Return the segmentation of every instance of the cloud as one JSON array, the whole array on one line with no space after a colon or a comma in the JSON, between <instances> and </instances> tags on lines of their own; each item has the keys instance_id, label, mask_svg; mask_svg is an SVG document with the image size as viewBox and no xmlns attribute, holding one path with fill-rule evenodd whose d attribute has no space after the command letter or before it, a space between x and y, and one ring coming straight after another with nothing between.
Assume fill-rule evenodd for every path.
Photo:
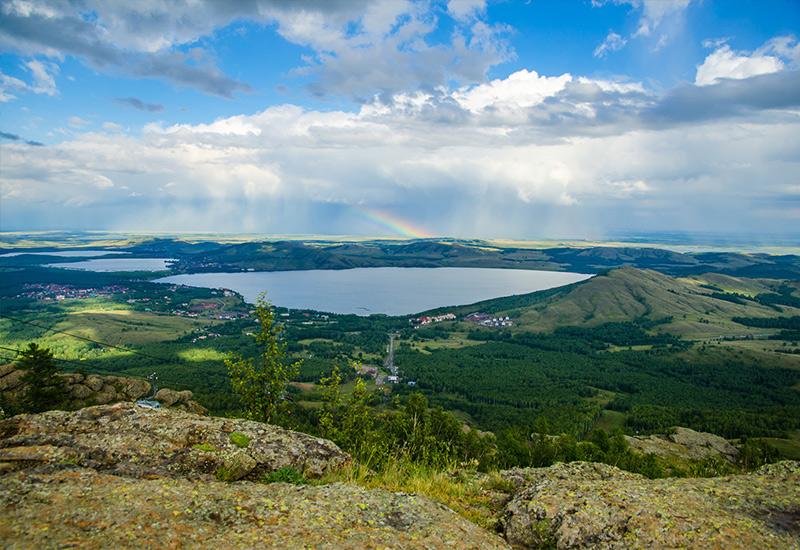
<instances>
[{"instance_id":1,"label":"cloud","mask_svg":"<svg viewBox=\"0 0 800 550\"><path fill-rule=\"evenodd\" d=\"M635 6L642 6L642 12L638 27L634 36L649 36L660 27L664 19L681 14L687 9L692 0L632 0L630 3Z\"/></svg>"},{"instance_id":2,"label":"cloud","mask_svg":"<svg viewBox=\"0 0 800 550\"><path fill-rule=\"evenodd\" d=\"M714 42L716 49L704 59L703 63L698 66L696 71L695 84L699 86L705 86L717 83L724 79L744 79L759 75L779 72L785 68L785 62L796 65L800 56L800 46L792 36L780 36L772 39L753 52L736 52L725 42Z\"/></svg>"},{"instance_id":3,"label":"cloud","mask_svg":"<svg viewBox=\"0 0 800 550\"><path fill-rule=\"evenodd\" d=\"M164 106L157 103L147 103L136 97L121 97L114 100L121 104L129 106L136 109L152 113L156 112L160 112L164 110Z\"/></svg>"},{"instance_id":4,"label":"cloud","mask_svg":"<svg viewBox=\"0 0 800 550\"><path fill-rule=\"evenodd\" d=\"M626 45L627 41L620 35L610 30L608 34L602 43L597 46L593 53L594 57L602 58L606 56L608 52L618 51Z\"/></svg>"},{"instance_id":5,"label":"cloud","mask_svg":"<svg viewBox=\"0 0 800 550\"><path fill-rule=\"evenodd\" d=\"M45 145L42 143L37 141L31 140L26 140L22 139L19 135L11 133L0 131L0 138L9 140L17 142L25 143L26 145L35 146L39 147Z\"/></svg>"},{"instance_id":6,"label":"cloud","mask_svg":"<svg viewBox=\"0 0 800 550\"><path fill-rule=\"evenodd\" d=\"M572 80L572 76L568 73L555 77L540 76L536 71L523 70L513 73L504 79L496 79L488 83L470 87L465 87L452 94L453 99L463 108L474 113L490 110L497 111L524 109L540 104L547 98L555 95L564 89L567 83Z\"/></svg>"},{"instance_id":7,"label":"cloud","mask_svg":"<svg viewBox=\"0 0 800 550\"><path fill-rule=\"evenodd\" d=\"M156 78L224 97L251 90L248 85L223 73L208 49L196 45L204 38L235 22L246 21L273 26L284 39L312 50L295 75L310 79L310 90L319 95L338 94L367 100L375 93L391 93L420 86L430 88L453 81L464 83L482 80L488 68L514 55L503 37L509 28L485 22L485 3L473 0L454 0L447 5L406 0L340 0L325 2L310 0L257 0L238 2L203 1L178 3L156 0L144 3L127 3L86 0L76 3L53 0L11 0L0 7L0 45L24 55L39 55L59 60L68 55L79 58L97 71L121 73L144 78ZM436 34L440 19L449 19L453 30L443 43Z\"/></svg>"},{"instance_id":8,"label":"cloud","mask_svg":"<svg viewBox=\"0 0 800 550\"><path fill-rule=\"evenodd\" d=\"M68 120L68 124L73 127L77 128L81 128L87 126L91 124L91 122L81 118L77 116L71 116Z\"/></svg>"},{"instance_id":9,"label":"cloud","mask_svg":"<svg viewBox=\"0 0 800 550\"><path fill-rule=\"evenodd\" d=\"M612 32L606 37L605 41L595 49L594 57L601 57L608 51L616 51L624 47L630 39L653 37L656 41L653 49L658 50L665 46L673 37L681 17L689 7L693 0L592 0L592 6L601 7L607 4L628 5L639 13L639 17L636 30L626 40L618 35L612 38ZM603 47L607 42L610 47Z\"/></svg>"},{"instance_id":10,"label":"cloud","mask_svg":"<svg viewBox=\"0 0 800 550\"><path fill-rule=\"evenodd\" d=\"M40 55L60 60L66 55L78 57L95 69L107 72L120 72L143 78L162 78L181 86L191 86L211 94L229 97L235 92L249 90L247 85L223 75L206 53L190 55L168 48L198 38L197 31L211 32L218 20L212 20L202 28L187 24L188 34L180 32L182 10L176 7L171 14L168 4L156 3L136 9L133 4L127 7L122 4L88 1L81 6L61 2L41 0L25 1L18 0L3 4L0 20L0 45L23 55ZM183 6L184 11L191 11L190 6ZM172 32L167 31L170 26L176 27Z\"/></svg>"},{"instance_id":11,"label":"cloud","mask_svg":"<svg viewBox=\"0 0 800 550\"><path fill-rule=\"evenodd\" d=\"M24 64L31 73L33 77L33 81L29 88L33 92L39 94L45 94L51 96L56 95L57 91L55 80L55 75L59 73L59 68L56 64L37 60L31 60Z\"/></svg>"},{"instance_id":12,"label":"cloud","mask_svg":"<svg viewBox=\"0 0 800 550\"><path fill-rule=\"evenodd\" d=\"M704 62L698 66L694 83L699 86L705 86L716 83L723 79L743 79L758 75L778 72L782 70L784 66L783 62L776 56L762 55L739 55L726 44L716 50L705 58Z\"/></svg>"},{"instance_id":13,"label":"cloud","mask_svg":"<svg viewBox=\"0 0 800 550\"><path fill-rule=\"evenodd\" d=\"M747 78L735 79L731 78L721 79L716 83L702 86L683 85L669 92L662 100L646 112L647 120L665 122L672 124L710 120L735 116L760 113L766 117L769 111L796 108L800 107L800 70L790 70L782 72L763 74Z\"/></svg>"},{"instance_id":14,"label":"cloud","mask_svg":"<svg viewBox=\"0 0 800 550\"><path fill-rule=\"evenodd\" d=\"M489 68L513 57L513 52L505 38L510 28L502 25L492 25L482 19L479 3L450 4L453 29L445 42L428 40L438 31L439 16L425 3L383 1L369 4L365 12L354 19L333 20L316 12L299 12L278 18L278 32L288 41L310 48L315 53L294 74L313 78L309 88L316 95L343 95L367 102L376 93L386 96L411 89L431 90L451 82L470 83L483 81Z\"/></svg>"},{"instance_id":15,"label":"cloud","mask_svg":"<svg viewBox=\"0 0 800 550\"><path fill-rule=\"evenodd\" d=\"M34 59L22 64L21 68L31 74L31 81L27 82L15 77L5 74L0 70L0 102L7 102L17 98L12 92L21 93L27 93L44 94L52 96L57 95L57 88L55 80L55 75L59 74L59 68L56 64L44 61Z\"/></svg>"},{"instance_id":16,"label":"cloud","mask_svg":"<svg viewBox=\"0 0 800 550\"><path fill-rule=\"evenodd\" d=\"M375 97L356 112L310 110L294 105L278 105L259 112L226 117L199 124L148 124L140 132L90 131L68 136L65 141L42 148L25 147L16 141L4 145L2 199L20 224L57 204L64 219L121 228L247 230L280 232L343 231L359 225L352 217L353 206L366 205L428 218L433 233L464 235L522 235L551 231L604 231L626 223L659 230L659 223L670 223L673 229L690 229L783 230L788 215L784 204L800 170L800 153L795 145L800 126L794 111L800 106L799 71L789 70L703 86L687 85L662 93L637 82L570 75L545 75L526 69L489 82ZM762 218L765 211L780 211L781 216ZM764 207L752 209L756 197Z\"/></svg>"},{"instance_id":17,"label":"cloud","mask_svg":"<svg viewBox=\"0 0 800 550\"><path fill-rule=\"evenodd\" d=\"M486 7L486 0L449 0L447 3L447 11L456 19L463 20L475 17L485 11Z\"/></svg>"}]
</instances>

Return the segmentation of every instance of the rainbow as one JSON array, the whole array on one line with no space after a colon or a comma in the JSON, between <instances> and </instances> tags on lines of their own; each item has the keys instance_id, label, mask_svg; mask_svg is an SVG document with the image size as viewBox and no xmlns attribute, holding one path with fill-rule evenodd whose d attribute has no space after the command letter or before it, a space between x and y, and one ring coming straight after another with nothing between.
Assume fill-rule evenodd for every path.
<instances>
[{"instance_id":1,"label":"rainbow","mask_svg":"<svg viewBox=\"0 0 800 550\"><path fill-rule=\"evenodd\" d=\"M353 208L358 212L371 221L377 224L405 237L418 239L425 238L429 238L432 236L424 229L394 215L386 212L374 209L359 206Z\"/></svg>"}]
</instances>

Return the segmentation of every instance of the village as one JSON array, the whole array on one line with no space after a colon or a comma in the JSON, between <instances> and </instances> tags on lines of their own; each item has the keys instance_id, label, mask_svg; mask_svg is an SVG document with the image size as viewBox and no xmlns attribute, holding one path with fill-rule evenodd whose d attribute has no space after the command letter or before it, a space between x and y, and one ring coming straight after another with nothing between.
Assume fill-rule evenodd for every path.
<instances>
[{"instance_id":1,"label":"village","mask_svg":"<svg viewBox=\"0 0 800 550\"><path fill-rule=\"evenodd\" d=\"M125 294L130 290L126 287L117 285L106 286L99 288L77 288L69 285L53 284L44 284L34 283L23 285L24 291L16 296L18 298L25 298L40 301L61 301L67 299L81 299L101 297L108 297L117 294Z\"/></svg>"},{"instance_id":2,"label":"village","mask_svg":"<svg viewBox=\"0 0 800 550\"><path fill-rule=\"evenodd\" d=\"M24 291L14 297L22 299L29 299L44 302L71 300L83 300L97 298L117 298L132 306L138 306L146 312L164 313L182 317L209 319L224 321L240 319L250 316L247 310L228 310L221 299L199 299L175 305L171 296L142 296L131 288L120 285L110 285L99 287L79 288L71 285L30 283L23 286ZM220 294L226 299L237 296L233 291L223 289L219 291L211 291L212 296ZM168 292L175 293L178 287L170 285L164 289Z\"/></svg>"},{"instance_id":3,"label":"village","mask_svg":"<svg viewBox=\"0 0 800 550\"><path fill-rule=\"evenodd\" d=\"M505 328L513 326L513 321L507 316L493 316L489 314L481 312L474 312L467 315L463 318L464 321L489 328ZM415 328L445 321L454 321L458 318L453 312L443 313L444 314L417 317L409 320L410 324Z\"/></svg>"}]
</instances>

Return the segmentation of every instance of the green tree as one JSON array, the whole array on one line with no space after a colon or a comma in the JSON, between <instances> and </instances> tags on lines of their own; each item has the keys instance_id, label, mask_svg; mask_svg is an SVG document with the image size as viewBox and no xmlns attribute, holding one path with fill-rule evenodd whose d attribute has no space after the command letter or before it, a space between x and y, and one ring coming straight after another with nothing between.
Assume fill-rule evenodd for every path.
<instances>
[{"instance_id":1,"label":"green tree","mask_svg":"<svg viewBox=\"0 0 800 550\"><path fill-rule=\"evenodd\" d=\"M299 372L301 361L291 362L286 358L286 345L283 339L284 326L275 322L273 306L266 298L265 294L260 294L256 304L256 315L260 325L260 331L255 337L262 351L258 361L235 354L225 360L229 373L233 390L239 397L249 418L268 423L278 423L285 418L288 407L286 396L288 384Z\"/></svg>"},{"instance_id":2,"label":"green tree","mask_svg":"<svg viewBox=\"0 0 800 550\"><path fill-rule=\"evenodd\" d=\"M326 377L320 378L319 384L321 387L323 405L319 417L319 428L321 436L332 440L335 442L339 439L338 435L340 422L341 392L340 386L342 379L338 365L334 365L330 376Z\"/></svg>"},{"instance_id":3,"label":"green tree","mask_svg":"<svg viewBox=\"0 0 800 550\"><path fill-rule=\"evenodd\" d=\"M382 459L385 450L381 444L381 439L375 429L374 415L370 407L371 396L363 379L357 376L353 390L347 398L343 398L340 386L342 379L338 365L334 365L331 375L320 379L323 404L319 417L319 434L331 440L358 459L368 464L372 464ZM359 362L350 362L354 372L358 372L360 367Z\"/></svg>"},{"instance_id":4,"label":"green tree","mask_svg":"<svg viewBox=\"0 0 800 550\"><path fill-rule=\"evenodd\" d=\"M374 440L373 436L373 417L370 411L369 402L370 395L363 380L359 377L355 382L355 386L346 403L342 417L340 432L340 437L343 446L351 451L354 456L366 459L377 451L373 447Z\"/></svg>"},{"instance_id":5,"label":"green tree","mask_svg":"<svg viewBox=\"0 0 800 550\"><path fill-rule=\"evenodd\" d=\"M58 375L58 370L53 361L53 354L49 349L40 347L32 341L26 349L21 352L22 357L19 361L19 367L26 371L21 381L28 387L23 400L24 409L31 412L42 412L57 407L63 399L63 384Z\"/></svg>"}]
</instances>

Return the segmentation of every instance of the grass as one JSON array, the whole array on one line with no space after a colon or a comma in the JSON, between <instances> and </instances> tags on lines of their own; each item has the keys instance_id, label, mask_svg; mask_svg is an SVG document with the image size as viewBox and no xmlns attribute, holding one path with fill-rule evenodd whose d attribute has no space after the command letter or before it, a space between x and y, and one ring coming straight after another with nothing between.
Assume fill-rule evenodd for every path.
<instances>
[{"instance_id":1,"label":"grass","mask_svg":"<svg viewBox=\"0 0 800 550\"><path fill-rule=\"evenodd\" d=\"M777 449L783 458L793 460L800 460L800 431L796 431L789 434L789 438L784 439L780 438L761 438L761 439Z\"/></svg>"},{"instance_id":2,"label":"grass","mask_svg":"<svg viewBox=\"0 0 800 550\"><path fill-rule=\"evenodd\" d=\"M250 444L250 438L246 435L242 433L238 432L232 432L229 436L230 441L235 445L240 448L247 448Z\"/></svg>"},{"instance_id":3,"label":"grass","mask_svg":"<svg viewBox=\"0 0 800 550\"><path fill-rule=\"evenodd\" d=\"M215 361L222 363L229 355L215 349L203 347L194 348L181 350L176 355L182 360L192 362Z\"/></svg>"},{"instance_id":4,"label":"grass","mask_svg":"<svg viewBox=\"0 0 800 550\"><path fill-rule=\"evenodd\" d=\"M3 326L9 328L0 332L0 339L5 344L24 343L34 339L46 347L67 348L86 347L86 342L74 338L68 335L45 330L49 328L86 338L121 346L137 346L173 340L200 328L217 323L207 320L198 320L175 316L133 310L122 305L105 300L95 299L91 300L70 300L68 304L59 305L59 311L54 313L44 306L37 307L35 311L19 316L40 326L41 328L3 321Z\"/></svg>"},{"instance_id":5,"label":"grass","mask_svg":"<svg viewBox=\"0 0 800 550\"><path fill-rule=\"evenodd\" d=\"M482 344L482 342L469 339L466 333L460 332L451 332L449 339L433 339L414 342L410 342L413 348L418 351L425 353L429 350L448 349L455 349Z\"/></svg>"},{"instance_id":6,"label":"grass","mask_svg":"<svg viewBox=\"0 0 800 550\"><path fill-rule=\"evenodd\" d=\"M626 415L621 412L610 410L603 410L594 425L594 429L602 429L607 432L611 432L617 428L624 428Z\"/></svg>"},{"instance_id":7,"label":"grass","mask_svg":"<svg viewBox=\"0 0 800 550\"><path fill-rule=\"evenodd\" d=\"M448 470L412 463L407 460L396 458L378 471L373 470L362 464L354 462L340 470L327 474L316 483L324 484L338 482L353 483L369 489L379 488L392 492L404 492L423 496L443 504L479 526L491 530L495 529L499 520L499 507L493 504L495 498L491 493L506 486L498 474L484 477L471 471L460 470L457 466Z\"/></svg>"},{"instance_id":8,"label":"grass","mask_svg":"<svg viewBox=\"0 0 800 550\"><path fill-rule=\"evenodd\" d=\"M304 485L310 483L301 472L292 467L284 467L265 475L262 479L262 482L267 483L287 483L295 485Z\"/></svg>"},{"instance_id":9,"label":"grass","mask_svg":"<svg viewBox=\"0 0 800 550\"><path fill-rule=\"evenodd\" d=\"M129 310L102 310L91 309L74 311L53 328L101 341L117 344L139 345L172 340L211 323L181 317Z\"/></svg>"}]
</instances>

